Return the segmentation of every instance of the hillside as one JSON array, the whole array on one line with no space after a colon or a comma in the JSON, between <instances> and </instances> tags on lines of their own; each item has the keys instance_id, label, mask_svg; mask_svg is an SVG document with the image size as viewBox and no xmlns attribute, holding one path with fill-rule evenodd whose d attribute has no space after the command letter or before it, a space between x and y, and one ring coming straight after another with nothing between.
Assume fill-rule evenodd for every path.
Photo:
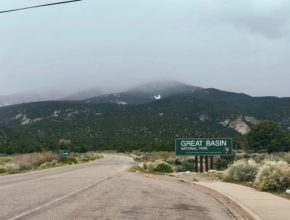
<instances>
[{"instance_id":1,"label":"hillside","mask_svg":"<svg viewBox=\"0 0 290 220\"><path fill-rule=\"evenodd\" d=\"M0 107L24 103L35 102L52 100L56 100L63 96L63 93L58 91L24 91L26 92L12 94L6 95L0 95Z\"/></svg>"},{"instance_id":2,"label":"hillside","mask_svg":"<svg viewBox=\"0 0 290 220\"><path fill-rule=\"evenodd\" d=\"M86 100L87 102L94 103L114 103L122 105L137 105L146 103L168 97L172 95L183 94L190 94L203 88L184 84L179 82L171 81L163 81L161 82L148 83L137 87L124 92L118 93L108 94L91 98Z\"/></svg>"},{"instance_id":3,"label":"hillside","mask_svg":"<svg viewBox=\"0 0 290 220\"><path fill-rule=\"evenodd\" d=\"M269 119L278 122L287 130L290 126L290 99L273 97L254 97L244 94L227 92L215 89L201 89L169 94L163 93L164 97L156 100L142 99L140 104L136 104L141 93L131 93L130 100L137 100L127 105L112 103L109 99L108 103L88 102L88 100L78 101L56 101L22 104L0 108L0 152L10 153L15 152L30 152L40 150L44 148L55 149L62 140L70 140L73 150L82 151L97 149L141 149L145 150L160 149L174 149L174 140L178 137L208 137L227 136L240 138L250 130L251 126L261 120ZM150 87L151 95L157 93ZM94 99L102 99L102 96ZM123 97L129 93L125 92Z\"/></svg>"}]
</instances>

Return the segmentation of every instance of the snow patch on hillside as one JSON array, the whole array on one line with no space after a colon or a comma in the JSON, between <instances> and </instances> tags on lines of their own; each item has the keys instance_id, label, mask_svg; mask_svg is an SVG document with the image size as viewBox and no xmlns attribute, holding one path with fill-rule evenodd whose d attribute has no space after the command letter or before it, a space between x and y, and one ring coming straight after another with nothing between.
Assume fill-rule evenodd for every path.
<instances>
[{"instance_id":1,"label":"snow patch on hillside","mask_svg":"<svg viewBox=\"0 0 290 220\"><path fill-rule=\"evenodd\" d=\"M52 113L52 117L59 117L59 114L62 112L59 110L55 110L53 114Z\"/></svg>"},{"instance_id":2,"label":"snow patch on hillside","mask_svg":"<svg viewBox=\"0 0 290 220\"><path fill-rule=\"evenodd\" d=\"M115 103L119 105L127 105L127 103L123 101L116 101L112 102Z\"/></svg>"},{"instance_id":3,"label":"snow patch on hillside","mask_svg":"<svg viewBox=\"0 0 290 220\"><path fill-rule=\"evenodd\" d=\"M159 95L155 95L154 98L156 100L160 100L162 97L160 94Z\"/></svg>"},{"instance_id":4,"label":"snow patch on hillside","mask_svg":"<svg viewBox=\"0 0 290 220\"><path fill-rule=\"evenodd\" d=\"M42 118L36 118L31 121L35 122L39 122L44 119Z\"/></svg>"},{"instance_id":5,"label":"snow patch on hillside","mask_svg":"<svg viewBox=\"0 0 290 220\"><path fill-rule=\"evenodd\" d=\"M201 116L200 114L199 120L203 122L208 121L206 120L210 120L209 119L208 115L204 114L202 114Z\"/></svg>"}]
</instances>

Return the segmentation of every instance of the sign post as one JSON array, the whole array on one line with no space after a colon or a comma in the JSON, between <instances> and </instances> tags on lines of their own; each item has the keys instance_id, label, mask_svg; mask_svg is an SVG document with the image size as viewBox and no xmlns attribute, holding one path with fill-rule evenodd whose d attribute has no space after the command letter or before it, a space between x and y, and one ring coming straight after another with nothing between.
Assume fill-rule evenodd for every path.
<instances>
[{"instance_id":1,"label":"sign post","mask_svg":"<svg viewBox=\"0 0 290 220\"><path fill-rule=\"evenodd\" d=\"M210 169L213 169L213 156L231 156L233 153L233 142L231 138L180 138L175 140L175 151L177 156L195 156L195 170L197 173L198 169L198 155L200 158L200 172L203 172L203 159L205 156L205 170L208 171L209 167L209 160L208 156L210 156Z\"/></svg>"}]
</instances>

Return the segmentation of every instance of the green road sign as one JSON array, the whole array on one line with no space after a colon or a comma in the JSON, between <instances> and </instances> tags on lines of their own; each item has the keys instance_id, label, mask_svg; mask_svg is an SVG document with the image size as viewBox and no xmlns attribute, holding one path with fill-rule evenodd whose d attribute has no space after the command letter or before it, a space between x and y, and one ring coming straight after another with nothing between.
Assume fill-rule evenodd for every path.
<instances>
[{"instance_id":1,"label":"green road sign","mask_svg":"<svg viewBox=\"0 0 290 220\"><path fill-rule=\"evenodd\" d=\"M179 156L231 156L233 153L233 142L231 138L197 138L185 139L179 138L181 139L176 139L175 143L175 147L176 155Z\"/></svg>"},{"instance_id":2,"label":"green road sign","mask_svg":"<svg viewBox=\"0 0 290 220\"><path fill-rule=\"evenodd\" d=\"M59 157L64 158L68 157L70 153L70 150L68 149L58 149L58 152L57 152L59 156Z\"/></svg>"}]
</instances>

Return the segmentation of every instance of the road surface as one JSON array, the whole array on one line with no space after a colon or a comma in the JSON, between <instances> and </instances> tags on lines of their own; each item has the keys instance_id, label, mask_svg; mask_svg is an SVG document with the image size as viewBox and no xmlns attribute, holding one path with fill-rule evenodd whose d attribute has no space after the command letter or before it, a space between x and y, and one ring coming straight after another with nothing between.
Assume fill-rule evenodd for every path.
<instances>
[{"instance_id":1,"label":"road surface","mask_svg":"<svg viewBox=\"0 0 290 220\"><path fill-rule=\"evenodd\" d=\"M127 220L134 219L163 220L211 219L224 220L236 218L229 209L208 194L198 190L183 183L175 181L169 181L163 178L152 178L142 175L134 173L129 173L126 171L133 162L129 157L118 155L106 155L103 159L84 164L51 169L9 176L0 176L0 219L36 219L43 220L48 219L65 220L69 219L76 220L85 220L102 219L106 220L121 219Z\"/></svg>"}]
</instances>

